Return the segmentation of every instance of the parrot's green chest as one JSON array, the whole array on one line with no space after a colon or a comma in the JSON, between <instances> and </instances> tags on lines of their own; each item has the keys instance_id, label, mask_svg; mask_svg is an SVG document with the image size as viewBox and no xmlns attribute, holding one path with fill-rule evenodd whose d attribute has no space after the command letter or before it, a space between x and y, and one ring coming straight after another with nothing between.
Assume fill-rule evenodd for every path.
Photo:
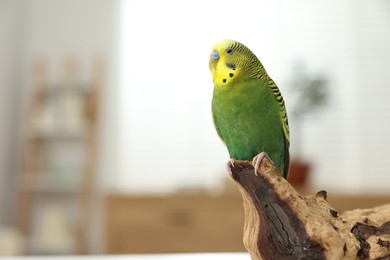
<instances>
[{"instance_id":1,"label":"parrot's green chest","mask_svg":"<svg viewBox=\"0 0 390 260\"><path fill-rule=\"evenodd\" d=\"M231 158L243 160L252 160L252 158L261 152L267 152L274 161L276 165L282 165L284 156L283 128L281 124L278 106L272 93L266 85L256 81L247 81L235 86L221 87L215 87L213 95L212 106L213 118L216 129L219 135L226 145Z\"/></svg>"}]
</instances>

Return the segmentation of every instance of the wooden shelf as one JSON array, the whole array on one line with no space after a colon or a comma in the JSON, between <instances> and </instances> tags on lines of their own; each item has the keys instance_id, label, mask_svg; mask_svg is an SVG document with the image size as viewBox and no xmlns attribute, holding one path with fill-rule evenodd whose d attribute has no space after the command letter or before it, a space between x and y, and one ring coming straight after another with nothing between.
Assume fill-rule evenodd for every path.
<instances>
[{"instance_id":1,"label":"wooden shelf","mask_svg":"<svg viewBox=\"0 0 390 260\"><path fill-rule=\"evenodd\" d=\"M42 133L32 133L27 136L27 138L32 139L44 141L82 141L90 137L86 133L82 132L58 132L46 133L40 132Z\"/></svg>"},{"instance_id":2,"label":"wooden shelf","mask_svg":"<svg viewBox=\"0 0 390 260\"><path fill-rule=\"evenodd\" d=\"M20 191L26 193L48 194L60 194L79 195L82 191L79 186L81 186L80 184L76 185L72 184L66 184L60 183L57 181L38 181L34 182L27 182L21 183L20 187Z\"/></svg>"},{"instance_id":3,"label":"wooden shelf","mask_svg":"<svg viewBox=\"0 0 390 260\"><path fill-rule=\"evenodd\" d=\"M76 237L68 237L63 241L71 239L77 247L76 251L68 252L61 251L57 253L78 254L88 253L88 244L91 208L91 199L94 195L94 190L96 166L99 111L100 102L99 98L103 72L103 63L97 60L92 62L92 75L90 82L84 82L78 77L76 60L72 57L67 57L64 66L64 75L54 82L49 82L47 73L48 69L46 63L42 60L37 64L33 65L32 89L29 97L29 105L26 116L22 169L20 173L16 224L31 242L27 247L29 251L24 253L39 254L54 253L48 244L47 253L44 248L47 240L46 234L39 234L43 230L47 231L48 227L40 227L35 225L46 225L45 218L50 219L53 226L57 224L54 216L60 216L56 210L72 210L78 212L66 212L70 216L60 221L68 221L69 228L75 229L68 233Z\"/></svg>"}]
</instances>

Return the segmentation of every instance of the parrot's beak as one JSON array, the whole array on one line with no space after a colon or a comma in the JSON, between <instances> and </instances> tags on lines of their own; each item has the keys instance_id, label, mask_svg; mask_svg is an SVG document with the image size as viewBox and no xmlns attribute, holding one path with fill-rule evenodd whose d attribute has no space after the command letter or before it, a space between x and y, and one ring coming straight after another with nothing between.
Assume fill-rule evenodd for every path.
<instances>
[{"instance_id":1,"label":"parrot's beak","mask_svg":"<svg viewBox=\"0 0 390 260\"><path fill-rule=\"evenodd\" d=\"M218 61L220 58L218 51L214 50L216 51L214 51L210 54L209 67L211 70L216 68Z\"/></svg>"},{"instance_id":2,"label":"parrot's beak","mask_svg":"<svg viewBox=\"0 0 390 260\"><path fill-rule=\"evenodd\" d=\"M217 64L220 58L218 51L214 50L216 51L213 51L210 55L209 63L209 67L212 73L213 77L213 80L216 74L216 70Z\"/></svg>"},{"instance_id":3,"label":"parrot's beak","mask_svg":"<svg viewBox=\"0 0 390 260\"><path fill-rule=\"evenodd\" d=\"M210 56L210 60L218 60L220 57L218 51L213 51Z\"/></svg>"}]
</instances>

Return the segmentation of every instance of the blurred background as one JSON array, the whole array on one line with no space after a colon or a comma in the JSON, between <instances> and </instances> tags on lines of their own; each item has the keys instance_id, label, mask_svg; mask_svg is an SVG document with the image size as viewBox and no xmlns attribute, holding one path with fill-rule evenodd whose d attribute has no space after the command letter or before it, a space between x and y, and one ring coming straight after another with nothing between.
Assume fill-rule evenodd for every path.
<instances>
[{"instance_id":1,"label":"blurred background","mask_svg":"<svg viewBox=\"0 0 390 260\"><path fill-rule=\"evenodd\" d=\"M0 236L0 255L41 254L94 254L245 251L242 242L243 213L240 194L227 177L225 166L228 159L227 150L219 140L212 124L211 111L212 81L207 62L213 44L222 39L231 38L244 43L256 54L283 93L289 115L291 131L291 183L304 194L327 189L330 201L337 210L370 207L390 201L390 173L388 165L390 141L390 84L390 3L385 0L271 1L190 1L50 0L1 0L0 5Z\"/></svg>"}]
</instances>

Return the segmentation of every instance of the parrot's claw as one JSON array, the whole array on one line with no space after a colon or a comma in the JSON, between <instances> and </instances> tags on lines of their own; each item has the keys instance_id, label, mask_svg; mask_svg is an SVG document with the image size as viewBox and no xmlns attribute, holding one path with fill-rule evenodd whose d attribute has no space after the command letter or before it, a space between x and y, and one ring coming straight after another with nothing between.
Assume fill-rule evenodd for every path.
<instances>
[{"instance_id":1,"label":"parrot's claw","mask_svg":"<svg viewBox=\"0 0 390 260\"><path fill-rule=\"evenodd\" d=\"M255 171L255 175L258 176L257 171L260 166L261 163L264 157L266 157L273 165L274 163L269 157L267 153L263 152L261 152L261 153L255 156L252 161L252 165L254 166Z\"/></svg>"},{"instance_id":2,"label":"parrot's claw","mask_svg":"<svg viewBox=\"0 0 390 260\"><path fill-rule=\"evenodd\" d=\"M229 161L231 166L234 167L235 159L233 158L231 158L230 161Z\"/></svg>"}]
</instances>

